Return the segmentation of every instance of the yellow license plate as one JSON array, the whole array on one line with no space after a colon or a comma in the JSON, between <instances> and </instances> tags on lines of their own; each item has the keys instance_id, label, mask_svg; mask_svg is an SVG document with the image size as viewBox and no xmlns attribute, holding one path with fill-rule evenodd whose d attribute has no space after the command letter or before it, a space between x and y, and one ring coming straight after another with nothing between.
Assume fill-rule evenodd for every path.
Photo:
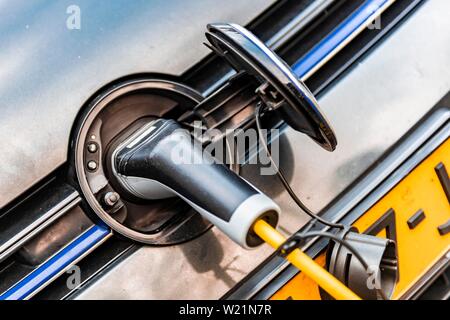
<instances>
[{"instance_id":1,"label":"yellow license plate","mask_svg":"<svg viewBox=\"0 0 450 320\"><path fill-rule=\"evenodd\" d=\"M360 231L374 234L374 229L377 236L395 238L397 244L399 263L399 278L392 299L400 299L441 259L450 251L450 234L443 228L450 221L450 200L448 192L445 188L445 177L447 180L450 167L450 139L448 139L409 174L354 223ZM300 272L275 294L271 299L315 300L320 299L319 288L314 282ZM325 265L324 253L316 258L317 263Z\"/></svg>"}]
</instances>

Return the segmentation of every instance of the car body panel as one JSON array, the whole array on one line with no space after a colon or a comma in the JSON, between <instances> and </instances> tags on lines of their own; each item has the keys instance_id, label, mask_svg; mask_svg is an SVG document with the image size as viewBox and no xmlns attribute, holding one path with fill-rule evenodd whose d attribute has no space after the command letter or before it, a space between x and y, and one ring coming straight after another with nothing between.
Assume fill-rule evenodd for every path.
<instances>
[{"instance_id":1,"label":"car body panel","mask_svg":"<svg viewBox=\"0 0 450 320\"><path fill-rule=\"evenodd\" d=\"M0 209L66 161L71 130L75 119L82 106L100 89L118 78L137 73L161 73L178 76L210 52L202 45L206 23L218 21L231 21L242 24L246 24L268 7L274 0L229 1L223 2L204 0L192 2L177 0L171 1L153 0L77 1L81 16L80 29L69 30L65 24L70 15L66 11L73 1L0 1L3 18L0 22L0 29L2 48L0 55L0 149L4 151L0 155Z\"/></svg>"}]
</instances>

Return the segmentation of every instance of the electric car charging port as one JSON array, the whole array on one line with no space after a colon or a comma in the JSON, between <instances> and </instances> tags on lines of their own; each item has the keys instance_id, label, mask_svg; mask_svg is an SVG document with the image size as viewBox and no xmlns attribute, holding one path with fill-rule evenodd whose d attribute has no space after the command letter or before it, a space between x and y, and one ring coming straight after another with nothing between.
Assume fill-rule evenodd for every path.
<instances>
[{"instance_id":1,"label":"electric car charging port","mask_svg":"<svg viewBox=\"0 0 450 320\"><path fill-rule=\"evenodd\" d=\"M73 155L78 183L88 205L99 217L116 231L126 237L143 243L159 245L174 244L186 241L195 237L207 230L211 225L182 200L176 198L147 201L134 197L120 188L111 171L109 152L121 142L120 137L124 136L124 132L132 132L141 127L143 123L159 118L176 118L194 107L202 100L202 96L194 90L172 81L150 78L140 78L122 82L107 90L92 101L80 118L74 134L75 151Z\"/></svg>"}]
</instances>

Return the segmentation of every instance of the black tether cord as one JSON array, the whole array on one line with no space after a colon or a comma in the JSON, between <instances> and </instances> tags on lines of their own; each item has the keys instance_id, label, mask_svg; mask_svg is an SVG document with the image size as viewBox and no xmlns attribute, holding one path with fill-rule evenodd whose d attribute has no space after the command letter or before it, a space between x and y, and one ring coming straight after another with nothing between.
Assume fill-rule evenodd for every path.
<instances>
[{"instance_id":1,"label":"black tether cord","mask_svg":"<svg viewBox=\"0 0 450 320\"><path fill-rule=\"evenodd\" d=\"M276 171L278 177L290 196L299 207L314 220L332 228L344 229L347 227L342 224L337 224L327 221L311 211L298 197L289 184L282 171L275 162L271 154L267 144L263 137L260 119L263 114L262 109L262 105L258 103L255 114L258 137L272 165ZM296 233L291 237L282 245L281 245L279 250L282 256L286 256L301 245L301 240L313 237L325 237L333 240L344 246L354 255L367 271L369 270L369 265L357 250L353 246L343 239L332 233L321 231L308 231ZM375 288L378 294L383 300L388 300L384 293L380 288ZM310 223L311 228L313 223Z\"/></svg>"},{"instance_id":2,"label":"black tether cord","mask_svg":"<svg viewBox=\"0 0 450 320\"><path fill-rule=\"evenodd\" d=\"M312 218L318 221L323 224L332 228L344 229L346 227L342 224L337 224L327 221L311 211L298 197L291 187L285 176L282 171L277 165L274 160L270 152L267 144L263 137L262 132L260 120L262 107L261 105L258 105L256 111L256 122L258 134L259 139L264 149L268 156L270 161L276 172L278 177L288 193L295 203L307 214Z\"/></svg>"}]
</instances>

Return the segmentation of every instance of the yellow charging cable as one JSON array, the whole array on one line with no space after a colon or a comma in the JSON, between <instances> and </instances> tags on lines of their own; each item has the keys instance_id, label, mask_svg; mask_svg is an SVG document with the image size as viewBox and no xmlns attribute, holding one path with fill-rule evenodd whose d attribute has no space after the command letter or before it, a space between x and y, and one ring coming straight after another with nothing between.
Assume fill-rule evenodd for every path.
<instances>
[{"instance_id":1,"label":"yellow charging cable","mask_svg":"<svg viewBox=\"0 0 450 320\"><path fill-rule=\"evenodd\" d=\"M307 255L299 249L296 249L286 257L286 259L318 284L322 288L337 300L362 300L357 295L336 278ZM258 220L254 226L255 233L263 240L273 248L278 249L286 240L286 238L274 228L265 221L263 220Z\"/></svg>"}]
</instances>

